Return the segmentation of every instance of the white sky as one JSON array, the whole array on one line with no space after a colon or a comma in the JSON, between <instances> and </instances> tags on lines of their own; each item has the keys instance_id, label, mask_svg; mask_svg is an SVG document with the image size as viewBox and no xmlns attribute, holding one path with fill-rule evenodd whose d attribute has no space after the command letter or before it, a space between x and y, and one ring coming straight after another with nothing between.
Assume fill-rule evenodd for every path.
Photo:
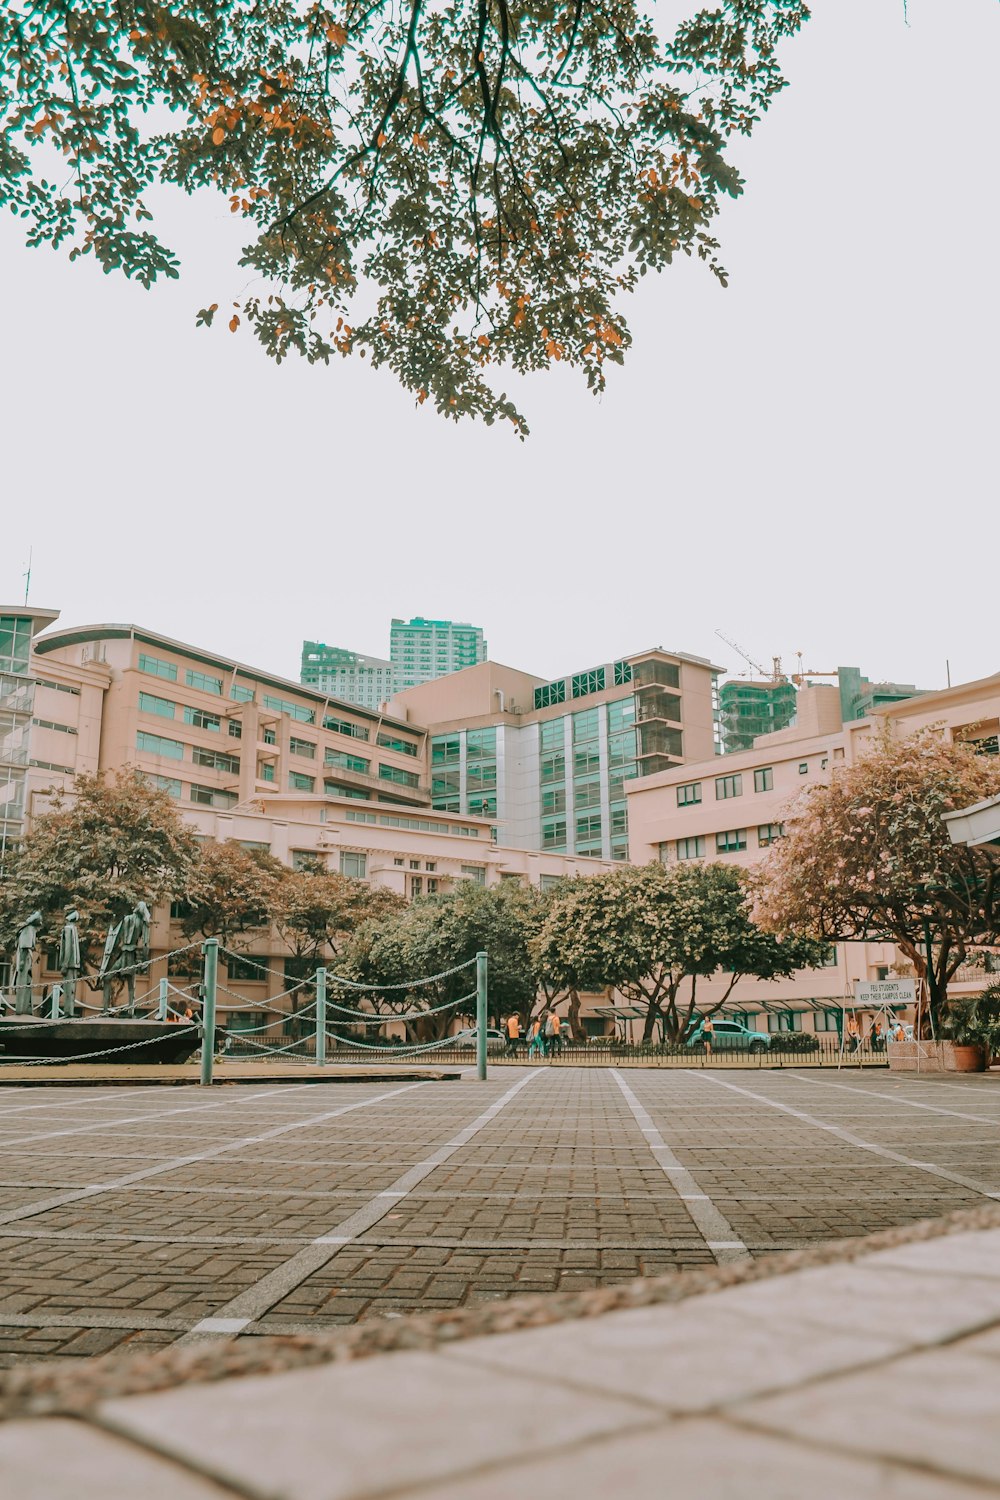
<instances>
[{"instance_id":1,"label":"white sky","mask_svg":"<svg viewBox=\"0 0 1000 1500\"><path fill-rule=\"evenodd\" d=\"M627 310L636 345L600 403L566 370L516 385L533 433L523 446L508 430L447 423L360 361L275 367L248 336L194 329L194 311L242 290L234 258L242 237L222 198L192 202L164 193L161 228L183 256L183 278L150 292L49 251L24 250L14 219L0 220L0 272L5 283L1 599L21 599L29 545L35 549L31 602L62 609L62 624L130 620L295 678L303 636L386 655L391 615L449 617L484 625L492 658L550 677L656 644L709 656L736 672L745 666L713 633L718 626L765 664L774 652L818 670L854 663L871 676L942 686L949 657L954 682L1000 670L997 649L996 90L1000 13L996 0L910 0L907 27L901 0L814 0L814 20L784 54L790 85L740 156L748 191L724 213L720 234L732 285L724 292L703 267L685 264L646 282Z\"/></svg>"}]
</instances>

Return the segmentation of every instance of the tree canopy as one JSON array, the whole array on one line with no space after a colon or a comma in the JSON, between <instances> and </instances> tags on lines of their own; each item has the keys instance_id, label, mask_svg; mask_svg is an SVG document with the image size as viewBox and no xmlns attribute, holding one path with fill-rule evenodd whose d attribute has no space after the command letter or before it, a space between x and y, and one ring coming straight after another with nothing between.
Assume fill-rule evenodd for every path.
<instances>
[{"instance_id":1,"label":"tree canopy","mask_svg":"<svg viewBox=\"0 0 1000 1500\"><path fill-rule=\"evenodd\" d=\"M79 913L79 933L84 952L101 939L108 928L143 900L150 906L185 891L198 859L199 848L193 833L183 825L168 794L152 785L140 771L127 767L114 776L80 774L75 778L73 796L55 795L50 809L35 818L32 828L10 860L0 887L0 947L10 949L23 918L35 907L57 928L67 907L75 906Z\"/></svg>"},{"instance_id":2,"label":"tree canopy","mask_svg":"<svg viewBox=\"0 0 1000 1500\"><path fill-rule=\"evenodd\" d=\"M927 978L931 1011L937 1013L946 1000L948 982L967 957L970 945L996 941L1000 929L1000 865L989 851L952 844L942 814L1000 794L1000 766L970 745L948 741L933 727L903 738L887 723L855 765L835 769L829 784L812 787L787 813L787 837L774 844L760 869L755 898L755 917L773 932L797 929L827 940L889 940L898 945L920 978Z\"/></svg>"},{"instance_id":3,"label":"tree canopy","mask_svg":"<svg viewBox=\"0 0 1000 1500\"><path fill-rule=\"evenodd\" d=\"M728 977L722 994L700 1010L700 1015L717 1012L741 978L776 979L823 960L818 943L791 935L777 939L753 923L745 873L731 866L693 862L668 869L657 863L617 870L573 883L552 905L538 941L539 962L552 981L566 986L597 989L610 984L627 998L646 1006L643 1041L651 1041L658 1023L667 1042L681 1042L688 1035L698 1016L697 980L721 972Z\"/></svg>"},{"instance_id":4,"label":"tree canopy","mask_svg":"<svg viewBox=\"0 0 1000 1500\"><path fill-rule=\"evenodd\" d=\"M592 391L604 389L607 363L620 363L632 339L622 305L642 274L663 269L679 255L696 256L725 284L713 227L723 196L740 194L743 184L727 150L734 136L749 134L784 83L776 52L809 16L804 0L716 0L661 41L637 0L462 0L441 8L420 0L185 0L7 1L0 13L0 201L23 219L29 245L59 245L149 285L180 273L177 256L151 229L150 190L161 183L222 192L248 232L240 264L253 274L250 286L221 317L234 333L244 322L278 361L294 351L313 362L353 353L390 368L406 388L447 415L509 420L523 437L525 418L490 378L497 366L525 373L562 362L580 369ZM198 314L211 325L219 304Z\"/></svg>"}]
</instances>

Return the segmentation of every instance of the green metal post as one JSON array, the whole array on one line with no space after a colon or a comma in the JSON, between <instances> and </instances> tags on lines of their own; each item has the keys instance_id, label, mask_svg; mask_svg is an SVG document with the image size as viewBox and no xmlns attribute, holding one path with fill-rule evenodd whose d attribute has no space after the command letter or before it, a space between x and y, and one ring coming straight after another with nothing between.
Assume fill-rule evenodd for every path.
<instances>
[{"instance_id":1,"label":"green metal post","mask_svg":"<svg viewBox=\"0 0 1000 1500\"><path fill-rule=\"evenodd\" d=\"M321 1067L325 1066L326 1060L326 984L327 972L325 967L319 967L316 974L316 1026L315 1059L317 1066Z\"/></svg>"},{"instance_id":2,"label":"green metal post","mask_svg":"<svg viewBox=\"0 0 1000 1500\"><path fill-rule=\"evenodd\" d=\"M168 1018L169 994L169 980L166 978L161 978L159 985L158 1021L166 1022Z\"/></svg>"},{"instance_id":3,"label":"green metal post","mask_svg":"<svg viewBox=\"0 0 1000 1500\"><path fill-rule=\"evenodd\" d=\"M59 1018L59 1014L61 997L61 985L57 983L53 986L51 998L51 1019L56 1020Z\"/></svg>"},{"instance_id":4,"label":"green metal post","mask_svg":"<svg viewBox=\"0 0 1000 1500\"><path fill-rule=\"evenodd\" d=\"M486 951L479 951L476 956L477 990L477 1039L476 1043L477 1061L477 1074L479 1080L487 1080L487 1004L488 982L488 959Z\"/></svg>"},{"instance_id":5,"label":"green metal post","mask_svg":"<svg viewBox=\"0 0 1000 1500\"><path fill-rule=\"evenodd\" d=\"M213 1074L218 958L219 939L209 938L203 946L204 962L202 1020L201 1084L207 1086L212 1084Z\"/></svg>"}]
</instances>

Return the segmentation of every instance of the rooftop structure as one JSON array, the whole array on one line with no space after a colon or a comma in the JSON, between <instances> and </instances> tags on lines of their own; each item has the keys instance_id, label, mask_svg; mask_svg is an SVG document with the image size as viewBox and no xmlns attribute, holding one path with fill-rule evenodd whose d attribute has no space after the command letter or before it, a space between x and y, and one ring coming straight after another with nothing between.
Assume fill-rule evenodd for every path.
<instances>
[{"instance_id":1,"label":"rooftop structure","mask_svg":"<svg viewBox=\"0 0 1000 1500\"><path fill-rule=\"evenodd\" d=\"M390 629L390 657L394 670L396 690L401 690L483 662L487 659L487 647L482 628L466 623L415 617L408 621L393 617Z\"/></svg>"}]
</instances>

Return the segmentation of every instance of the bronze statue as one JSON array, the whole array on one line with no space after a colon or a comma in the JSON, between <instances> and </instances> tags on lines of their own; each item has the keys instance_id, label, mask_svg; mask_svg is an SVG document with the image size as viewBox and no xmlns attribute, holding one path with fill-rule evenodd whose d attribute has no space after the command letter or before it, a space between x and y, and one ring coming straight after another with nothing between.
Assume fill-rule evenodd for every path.
<instances>
[{"instance_id":1,"label":"bronze statue","mask_svg":"<svg viewBox=\"0 0 1000 1500\"><path fill-rule=\"evenodd\" d=\"M60 936L58 951L58 966L61 976L61 989L64 1014L68 1017L75 1017L75 991L81 965L81 954L78 924L78 912L71 908L66 911L65 921Z\"/></svg>"},{"instance_id":2,"label":"bronze statue","mask_svg":"<svg viewBox=\"0 0 1000 1500\"><path fill-rule=\"evenodd\" d=\"M32 1004L33 957L39 930L43 923L43 914L36 909L26 920L19 930L17 937L15 972L15 988L16 996L15 1013L20 1014L32 1014Z\"/></svg>"},{"instance_id":3,"label":"bronze statue","mask_svg":"<svg viewBox=\"0 0 1000 1500\"><path fill-rule=\"evenodd\" d=\"M98 976L103 992L102 1015L110 1012L115 983L123 978L127 985L130 1011L135 1009L135 976L137 971L147 967L149 962L149 937L151 916L146 902L140 901L121 921L112 925L107 935Z\"/></svg>"}]
</instances>

